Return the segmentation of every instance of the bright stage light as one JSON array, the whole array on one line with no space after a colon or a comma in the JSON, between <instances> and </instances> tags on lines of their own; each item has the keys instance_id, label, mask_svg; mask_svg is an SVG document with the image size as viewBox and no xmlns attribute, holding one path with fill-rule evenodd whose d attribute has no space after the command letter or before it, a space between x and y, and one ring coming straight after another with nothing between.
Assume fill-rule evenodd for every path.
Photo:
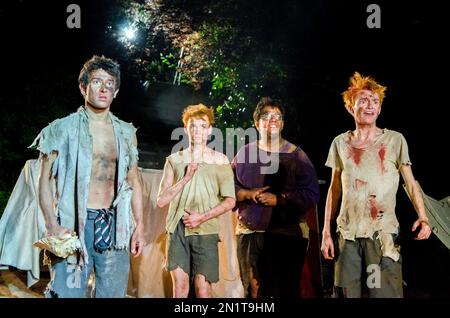
<instances>
[{"instance_id":1,"label":"bright stage light","mask_svg":"<svg viewBox=\"0 0 450 318\"><path fill-rule=\"evenodd\" d=\"M136 36L136 28L135 28L131 26L129 27L128 27L124 29L124 33L125 37L129 40L133 40Z\"/></svg>"}]
</instances>

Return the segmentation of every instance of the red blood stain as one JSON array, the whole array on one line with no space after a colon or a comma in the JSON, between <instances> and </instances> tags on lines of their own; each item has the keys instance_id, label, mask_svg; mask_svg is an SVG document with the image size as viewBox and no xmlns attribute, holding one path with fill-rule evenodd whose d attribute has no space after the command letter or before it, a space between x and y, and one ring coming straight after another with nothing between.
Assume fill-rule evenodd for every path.
<instances>
[{"instance_id":1,"label":"red blood stain","mask_svg":"<svg viewBox=\"0 0 450 318\"><path fill-rule=\"evenodd\" d=\"M374 195L370 195L369 198L370 210L370 214L373 220L376 220L381 214L382 213L379 208Z\"/></svg>"},{"instance_id":2,"label":"red blood stain","mask_svg":"<svg viewBox=\"0 0 450 318\"><path fill-rule=\"evenodd\" d=\"M368 183L364 181L359 179L355 179L355 186L357 190L361 187L366 185Z\"/></svg>"},{"instance_id":3,"label":"red blood stain","mask_svg":"<svg viewBox=\"0 0 450 318\"><path fill-rule=\"evenodd\" d=\"M351 157L357 166L358 165L359 165L361 161L361 158L364 152L364 149L354 148L355 147L350 147L349 150L349 157Z\"/></svg>"},{"instance_id":4,"label":"red blood stain","mask_svg":"<svg viewBox=\"0 0 450 318\"><path fill-rule=\"evenodd\" d=\"M370 210L370 212L372 219L376 220L378 215L378 210L376 206L372 206Z\"/></svg>"},{"instance_id":5,"label":"red blood stain","mask_svg":"<svg viewBox=\"0 0 450 318\"><path fill-rule=\"evenodd\" d=\"M383 144L382 144L378 153L379 156L381 161L380 160L381 166L381 170L383 174L385 172L385 168L384 163L386 152L386 146Z\"/></svg>"}]
</instances>

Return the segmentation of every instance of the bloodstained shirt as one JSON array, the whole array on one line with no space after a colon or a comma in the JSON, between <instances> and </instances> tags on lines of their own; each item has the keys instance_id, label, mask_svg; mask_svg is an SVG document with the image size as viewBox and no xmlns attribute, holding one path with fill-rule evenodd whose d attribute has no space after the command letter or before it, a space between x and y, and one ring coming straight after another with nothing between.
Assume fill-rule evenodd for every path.
<instances>
[{"instance_id":1,"label":"bloodstained shirt","mask_svg":"<svg viewBox=\"0 0 450 318\"><path fill-rule=\"evenodd\" d=\"M334 139L331 145L326 163L328 167L341 170L342 200L339 214L337 220L337 231L347 240L353 240L357 238L373 238L374 234L380 239L384 256L388 256L397 261L399 257L398 247L394 246L392 235L398 233L399 224L395 214L396 197L399 181L399 170L402 165L411 165L407 143L403 135L395 131L383 129L383 133L370 145L364 148L354 148L349 141L351 131L341 134Z\"/></svg>"}]
</instances>

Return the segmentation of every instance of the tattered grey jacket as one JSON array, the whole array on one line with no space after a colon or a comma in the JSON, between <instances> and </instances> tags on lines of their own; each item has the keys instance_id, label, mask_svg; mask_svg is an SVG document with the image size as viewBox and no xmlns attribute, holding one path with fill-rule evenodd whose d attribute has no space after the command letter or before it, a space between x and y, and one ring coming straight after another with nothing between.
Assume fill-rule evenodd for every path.
<instances>
[{"instance_id":1,"label":"tattered grey jacket","mask_svg":"<svg viewBox=\"0 0 450 318\"><path fill-rule=\"evenodd\" d=\"M75 230L82 244L81 256L78 260L74 257L69 257L69 263L88 264L88 258L84 237L84 227L87 216L87 205L92 159L92 137L89 131L88 116L84 107L80 107L77 112L56 120L43 129L30 147L36 147L41 153L48 155L54 151L59 152L51 167L52 176L57 178L55 186L55 212L61 226ZM131 124L118 119L117 117L110 113L111 120L115 136L117 156L117 194L113 203L116 210L116 236L115 249L128 249L134 228L131 206L132 190L126 180L127 173L131 167L137 164L138 158L138 151L132 142L137 129Z\"/></svg>"}]
</instances>

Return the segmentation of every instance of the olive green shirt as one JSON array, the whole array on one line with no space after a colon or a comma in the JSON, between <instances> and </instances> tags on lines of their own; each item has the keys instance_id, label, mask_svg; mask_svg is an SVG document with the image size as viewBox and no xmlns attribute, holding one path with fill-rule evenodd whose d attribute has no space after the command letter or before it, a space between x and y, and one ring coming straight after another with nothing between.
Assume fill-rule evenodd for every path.
<instances>
[{"instance_id":1,"label":"olive green shirt","mask_svg":"<svg viewBox=\"0 0 450 318\"><path fill-rule=\"evenodd\" d=\"M166 230L170 233L174 232L178 223L185 214L185 209L195 210L199 213L206 213L221 203L223 197L228 197L235 198L234 178L232 170L227 157L221 153L215 152L215 158L214 163L199 163L198 169L194 174L191 180L186 184L181 192L177 194L170 204L166 222ZM186 149L175 153L166 158L164 170L170 165L174 174L174 185L184 177L191 157ZM213 218L192 229L185 228L185 235L196 235L219 234L219 218Z\"/></svg>"}]
</instances>

